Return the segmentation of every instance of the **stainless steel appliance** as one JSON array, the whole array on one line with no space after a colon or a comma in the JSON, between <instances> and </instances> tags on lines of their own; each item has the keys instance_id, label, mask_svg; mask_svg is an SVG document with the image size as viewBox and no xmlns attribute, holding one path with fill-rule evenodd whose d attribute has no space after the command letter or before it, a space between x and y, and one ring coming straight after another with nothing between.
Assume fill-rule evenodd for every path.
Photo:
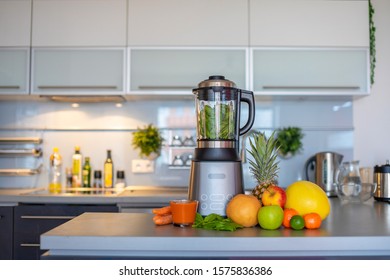
<instances>
[{"instance_id":1,"label":"stainless steel appliance","mask_svg":"<svg viewBox=\"0 0 390 280\"><path fill-rule=\"evenodd\" d=\"M191 165L189 188L189 199L194 199L199 201L198 212L203 216L214 213L226 216L225 210L227 202L235 195L244 192L243 187L243 177L241 160L238 152L239 146L239 136L244 134L250 130L254 121L255 108L253 92L243 90L237 88L234 82L228 80L223 76L210 76L208 80L203 81L199 83L198 88L192 90L195 95L197 119L197 145ZM240 118L241 102L248 103L248 118L244 126L240 129Z\"/></svg>"},{"instance_id":2,"label":"stainless steel appliance","mask_svg":"<svg viewBox=\"0 0 390 280\"><path fill-rule=\"evenodd\" d=\"M390 193L389 189L390 179L390 165L388 160L385 165L379 166L377 164L374 168L374 181L377 185L376 192L375 190L374 196L375 200L380 201L390 201Z\"/></svg>"},{"instance_id":3,"label":"stainless steel appliance","mask_svg":"<svg viewBox=\"0 0 390 280\"><path fill-rule=\"evenodd\" d=\"M336 190L334 185L335 179L335 175L343 159L343 155L334 152L330 152L321 152L314 155L307 160L305 164L305 168L306 179L315 183L321 187L325 192L329 196L336 196Z\"/></svg>"}]
</instances>

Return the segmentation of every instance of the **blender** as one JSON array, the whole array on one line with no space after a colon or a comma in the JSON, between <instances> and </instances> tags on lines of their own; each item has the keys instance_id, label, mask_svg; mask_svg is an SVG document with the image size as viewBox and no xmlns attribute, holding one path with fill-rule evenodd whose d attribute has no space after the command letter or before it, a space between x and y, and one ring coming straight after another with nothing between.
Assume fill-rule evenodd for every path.
<instances>
[{"instance_id":1,"label":"blender","mask_svg":"<svg viewBox=\"0 0 390 280\"><path fill-rule=\"evenodd\" d=\"M239 137L250 130L254 122L255 106L253 92L239 89L236 86L234 82L228 80L223 76L210 76L208 80L200 82L197 88L192 90L195 96L197 123L197 144L191 164L189 191L188 196L190 200L199 200L198 212L203 216L213 213L226 216L226 206L232 197L240 193L244 193L242 168L241 159L239 155ZM240 129L240 116L241 102L248 103L248 118L244 126Z\"/></svg>"}]
</instances>

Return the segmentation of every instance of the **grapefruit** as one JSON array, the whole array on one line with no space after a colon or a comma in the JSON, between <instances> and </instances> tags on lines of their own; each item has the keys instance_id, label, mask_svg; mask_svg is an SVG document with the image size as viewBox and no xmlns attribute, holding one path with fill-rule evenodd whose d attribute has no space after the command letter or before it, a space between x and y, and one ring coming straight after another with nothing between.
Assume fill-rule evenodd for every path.
<instances>
[{"instance_id":1,"label":"grapefruit","mask_svg":"<svg viewBox=\"0 0 390 280\"><path fill-rule=\"evenodd\" d=\"M258 221L257 215L260 208L261 208L261 204L259 200L255 196L251 195L242 194L238 194L232 198L227 205L226 210L227 217L231 219L232 221L245 227L252 227L257 225Z\"/></svg>"},{"instance_id":2,"label":"grapefruit","mask_svg":"<svg viewBox=\"0 0 390 280\"><path fill-rule=\"evenodd\" d=\"M306 214L314 212L320 214L322 221L329 215L330 211L330 203L328 198L326 194L321 187L314 183L307 181L297 181L287 187L286 192L287 200L284 208L293 208L302 216Z\"/></svg>"}]
</instances>

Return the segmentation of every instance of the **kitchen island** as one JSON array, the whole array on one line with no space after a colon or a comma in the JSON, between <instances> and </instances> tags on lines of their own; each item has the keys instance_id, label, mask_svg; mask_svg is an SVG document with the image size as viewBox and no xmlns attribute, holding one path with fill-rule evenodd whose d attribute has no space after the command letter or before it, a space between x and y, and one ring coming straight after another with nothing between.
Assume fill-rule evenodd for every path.
<instances>
[{"instance_id":1,"label":"kitchen island","mask_svg":"<svg viewBox=\"0 0 390 280\"><path fill-rule=\"evenodd\" d=\"M331 213L323 223L320 229L295 231L291 229L264 230L257 227L240 229L234 232L222 232L190 228L180 228L172 225L156 226L152 220L153 215L146 213L85 213L41 235L41 249L49 251L41 257L45 259L240 259L244 258L257 259L347 259L390 259L390 204L370 200L364 204L342 203L336 198L331 198Z\"/></svg>"}]
</instances>

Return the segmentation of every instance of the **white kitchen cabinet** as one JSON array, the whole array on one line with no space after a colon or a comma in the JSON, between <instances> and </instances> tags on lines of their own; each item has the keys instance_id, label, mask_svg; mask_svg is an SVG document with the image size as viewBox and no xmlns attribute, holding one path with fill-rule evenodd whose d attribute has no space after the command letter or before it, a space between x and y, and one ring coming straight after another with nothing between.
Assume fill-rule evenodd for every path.
<instances>
[{"instance_id":1,"label":"white kitchen cabinet","mask_svg":"<svg viewBox=\"0 0 390 280\"><path fill-rule=\"evenodd\" d=\"M30 48L18 48L0 48L0 94L27 94L29 91L29 76L30 54Z\"/></svg>"},{"instance_id":2,"label":"white kitchen cabinet","mask_svg":"<svg viewBox=\"0 0 390 280\"><path fill-rule=\"evenodd\" d=\"M251 78L253 90L257 93L268 95L304 95L308 96L327 95L363 95L369 93L369 63L368 50L365 48L254 48L251 53L252 59L252 74Z\"/></svg>"},{"instance_id":3,"label":"white kitchen cabinet","mask_svg":"<svg viewBox=\"0 0 390 280\"><path fill-rule=\"evenodd\" d=\"M127 0L112 0L108 1L98 0L34 0L33 5L32 28L32 47L66 47L70 46L75 47L122 47L126 46L127 4Z\"/></svg>"},{"instance_id":4,"label":"white kitchen cabinet","mask_svg":"<svg viewBox=\"0 0 390 280\"><path fill-rule=\"evenodd\" d=\"M23 47L30 46L31 17L31 0L0 0L0 46L5 47Z\"/></svg>"},{"instance_id":5,"label":"white kitchen cabinet","mask_svg":"<svg viewBox=\"0 0 390 280\"><path fill-rule=\"evenodd\" d=\"M369 22L368 1L355 1L293 0L249 0L250 10L250 46L313 46L344 47L348 46L361 47L369 47Z\"/></svg>"},{"instance_id":6,"label":"white kitchen cabinet","mask_svg":"<svg viewBox=\"0 0 390 280\"><path fill-rule=\"evenodd\" d=\"M197 84L212 75L223 75L228 79L234 81L239 88L244 88L248 85L247 80L247 61L248 57L246 48L227 48L223 49L211 48L169 48L165 49L157 48L144 48L136 49L132 48L129 56L130 64L130 69L129 74L130 80L129 91L132 93L157 94L162 93L181 93L190 95L192 89L197 87Z\"/></svg>"},{"instance_id":7,"label":"white kitchen cabinet","mask_svg":"<svg viewBox=\"0 0 390 280\"><path fill-rule=\"evenodd\" d=\"M248 46L248 1L226 0L155 0L129 0L128 15L128 46Z\"/></svg>"},{"instance_id":8,"label":"white kitchen cabinet","mask_svg":"<svg viewBox=\"0 0 390 280\"><path fill-rule=\"evenodd\" d=\"M57 94L61 94L76 95L81 94L85 95L90 94L123 94L125 86L125 48L98 48L94 49L78 48L34 48L32 51L32 86L31 90L32 94L48 95Z\"/></svg>"}]
</instances>

